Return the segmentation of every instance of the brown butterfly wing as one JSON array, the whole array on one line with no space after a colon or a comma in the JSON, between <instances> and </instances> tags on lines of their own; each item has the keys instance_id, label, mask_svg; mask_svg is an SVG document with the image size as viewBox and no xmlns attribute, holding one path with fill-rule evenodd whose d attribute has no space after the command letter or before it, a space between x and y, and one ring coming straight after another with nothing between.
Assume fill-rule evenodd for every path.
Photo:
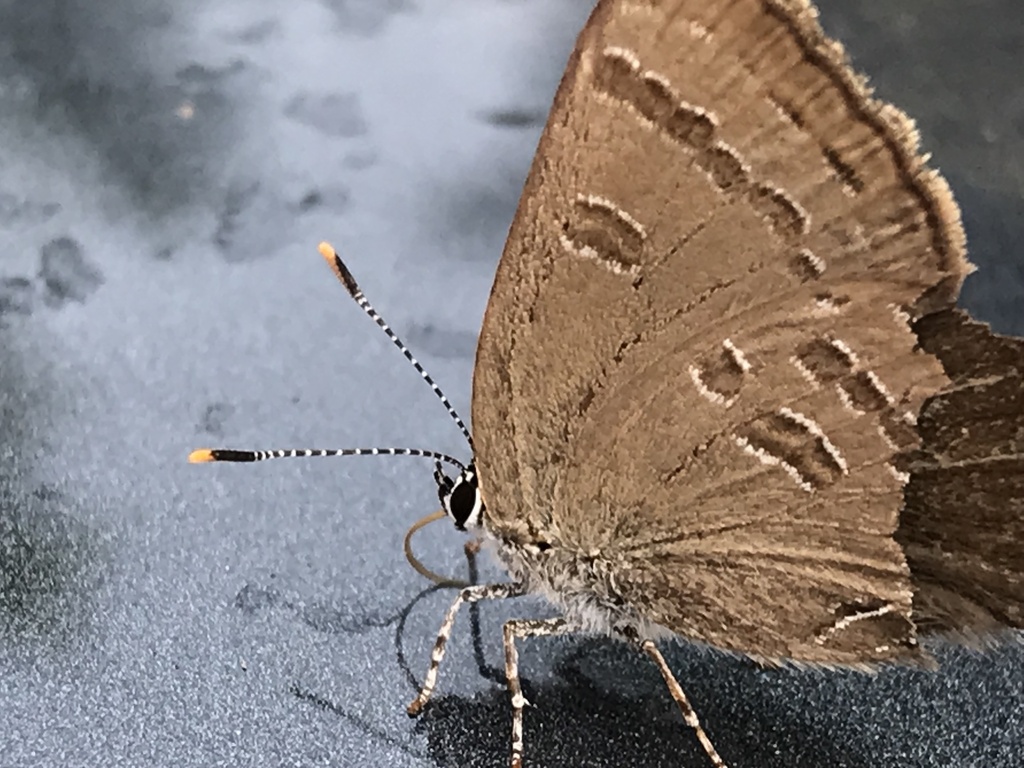
<instances>
[{"instance_id":1,"label":"brown butterfly wing","mask_svg":"<svg viewBox=\"0 0 1024 768\"><path fill-rule=\"evenodd\" d=\"M1024 628L1024 383L1024 339L1000 336L956 309L924 317L915 326L923 348L939 357L953 384L925 403L920 418L921 447L900 458L910 476L896 539L903 547L915 581L914 620L922 630L954 634L975 641L1005 627Z\"/></svg>"},{"instance_id":2,"label":"brown butterfly wing","mask_svg":"<svg viewBox=\"0 0 1024 768\"><path fill-rule=\"evenodd\" d=\"M508 538L545 541L615 569L620 596L636 611L682 635L757 656L829 663L861 663L916 654L910 573L894 537L906 478L892 462L896 453L918 447L913 421L923 402L950 382L935 356L918 349L910 320L951 305L967 270L957 209L943 181L922 164L912 126L901 112L873 100L803 1L657 2L601 2L580 38L563 79L499 267L478 348L473 404L477 465L491 529Z\"/></svg>"}]
</instances>

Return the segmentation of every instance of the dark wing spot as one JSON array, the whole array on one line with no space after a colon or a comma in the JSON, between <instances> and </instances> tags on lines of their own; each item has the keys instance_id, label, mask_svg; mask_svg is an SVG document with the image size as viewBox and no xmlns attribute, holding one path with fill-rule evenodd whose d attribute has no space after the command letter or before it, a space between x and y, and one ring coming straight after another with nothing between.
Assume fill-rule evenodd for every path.
<instances>
[{"instance_id":1,"label":"dark wing spot","mask_svg":"<svg viewBox=\"0 0 1024 768\"><path fill-rule=\"evenodd\" d=\"M859 371L843 380L841 385L843 389L849 396L854 406L860 411L879 411L888 407L889 403L883 392L881 392L867 371Z\"/></svg>"},{"instance_id":2,"label":"dark wing spot","mask_svg":"<svg viewBox=\"0 0 1024 768\"><path fill-rule=\"evenodd\" d=\"M710 174L715 185L724 191L737 191L749 184L749 173L738 156L729 149L722 146L716 146L710 150L698 161L705 171Z\"/></svg>"},{"instance_id":3,"label":"dark wing spot","mask_svg":"<svg viewBox=\"0 0 1024 768\"><path fill-rule=\"evenodd\" d=\"M712 119L701 111L686 105L679 105L665 124L665 129L671 137L698 150L707 150L714 141L715 125Z\"/></svg>"},{"instance_id":4,"label":"dark wing spot","mask_svg":"<svg viewBox=\"0 0 1024 768\"><path fill-rule=\"evenodd\" d=\"M816 379L823 383L831 383L852 372L853 366L850 360L844 353L828 340L824 338L816 338L799 347L796 354L801 363L809 369Z\"/></svg>"},{"instance_id":5,"label":"dark wing spot","mask_svg":"<svg viewBox=\"0 0 1024 768\"><path fill-rule=\"evenodd\" d=\"M778 413L759 418L736 433L745 439L751 446L779 459L795 469L803 481L815 488L821 488L832 484L844 474L844 468L826 446L824 438L812 432L804 425L782 414Z\"/></svg>"},{"instance_id":6,"label":"dark wing spot","mask_svg":"<svg viewBox=\"0 0 1024 768\"><path fill-rule=\"evenodd\" d=\"M781 189L764 184L751 188L747 197L749 203L763 218L767 219L772 230L779 236L788 240L795 240L806 234L809 223L805 214Z\"/></svg>"}]
</instances>

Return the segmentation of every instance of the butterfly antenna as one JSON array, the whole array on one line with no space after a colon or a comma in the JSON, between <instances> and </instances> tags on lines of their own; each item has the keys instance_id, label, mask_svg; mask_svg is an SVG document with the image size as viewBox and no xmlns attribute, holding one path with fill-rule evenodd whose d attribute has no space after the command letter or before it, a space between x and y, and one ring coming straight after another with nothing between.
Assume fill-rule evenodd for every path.
<instances>
[{"instance_id":1,"label":"butterfly antenna","mask_svg":"<svg viewBox=\"0 0 1024 768\"><path fill-rule=\"evenodd\" d=\"M252 462L283 458L328 457L353 456L412 456L429 458L455 466L461 471L465 469L464 463L446 454L428 450L405 448L348 448L346 449L304 449L268 450L198 449L189 454L189 463L224 462Z\"/></svg>"},{"instance_id":2,"label":"butterfly antenna","mask_svg":"<svg viewBox=\"0 0 1024 768\"><path fill-rule=\"evenodd\" d=\"M383 331L391 341L396 346L429 386L447 410L450 416L462 432L472 451L473 447L472 436L459 415L442 391L411 353L409 349L391 329L365 296L353 276L332 246L326 242L321 242L318 249L336 276L359 306Z\"/></svg>"}]
</instances>

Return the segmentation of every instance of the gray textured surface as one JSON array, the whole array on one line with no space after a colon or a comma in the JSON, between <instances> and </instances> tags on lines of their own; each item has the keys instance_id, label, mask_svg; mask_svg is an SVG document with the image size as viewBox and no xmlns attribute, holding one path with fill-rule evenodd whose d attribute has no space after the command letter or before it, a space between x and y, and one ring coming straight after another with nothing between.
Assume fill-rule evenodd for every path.
<instances>
[{"instance_id":1,"label":"gray textured surface","mask_svg":"<svg viewBox=\"0 0 1024 768\"><path fill-rule=\"evenodd\" d=\"M417 723L404 715L450 593L432 591L404 564L399 545L407 524L436 506L429 465L398 459L194 467L183 461L193 446L414 445L463 452L458 434L425 387L334 282L313 248L325 236L341 248L369 294L466 414L475 337L497 258L556 79L589 3L579 0L300 0L296 2L0 1L0 718L0 766L500 766L507 760L508 695L477 668L467 616L459 623L434 707ZM816 766L1022 766L1024 652L1015 647L981 656L941 647L939 674L886 670L873 679L856 674L759 670L743 661L682 647L671 660L724 755L738 768ZM828 1L824 17L886 96L909 108L962 203L979 273L968 282L964 303L1000 330L1024 332L1024 259L1020 252L1024 179L1024 15L1017 0ZM703 766L703 758L648 663L610 642L549 640L525 645L521 663L528 680L527 755L530 766ZM420 554L437 569L464 573L460 536L443 525L421 535ZM479 612L484 663L499 665L501 617L544 607L483 606Z\"/></svg>"}]
</instances>

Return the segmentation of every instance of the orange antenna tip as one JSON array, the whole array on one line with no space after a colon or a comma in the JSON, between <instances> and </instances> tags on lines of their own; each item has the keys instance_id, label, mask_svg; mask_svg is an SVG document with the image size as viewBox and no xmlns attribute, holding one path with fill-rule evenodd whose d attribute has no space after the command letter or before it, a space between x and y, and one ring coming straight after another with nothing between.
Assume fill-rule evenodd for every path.
<instances>
[{"instance_id":1,"label":"orange antenna tip","mask_svg":"<svg viewBox=\"0 0 1024 768\"><path fill-rule=\"evenodd\" d=\"M333 247L325 241L319 244L318 249L320 253L325 259L336 276L342 283L353 298L356 298L360 291L358 284Z\"/></svg>"},{"instance_id":2,"label":"orange antenna tip","mask_svg":"<svg viewBox=\"0 0 1024 768\"><path fill-rule=\"evenodd\" d=\"M335 249L326 241L322 241L318 246L318 250L323 257L332 262L336 255Z\"/></svg>"},{"instance_id":3,"label":"orange antenna tip","mask_svg":"<svg viewBox=\"0 0 1024 768\"><path fill-rule=\"evenodd\" d=\"M209 449L199 449L191 452L188 458L189 463L205 463L214 461L213 451Z\"/></svg>"}]
</instances>

